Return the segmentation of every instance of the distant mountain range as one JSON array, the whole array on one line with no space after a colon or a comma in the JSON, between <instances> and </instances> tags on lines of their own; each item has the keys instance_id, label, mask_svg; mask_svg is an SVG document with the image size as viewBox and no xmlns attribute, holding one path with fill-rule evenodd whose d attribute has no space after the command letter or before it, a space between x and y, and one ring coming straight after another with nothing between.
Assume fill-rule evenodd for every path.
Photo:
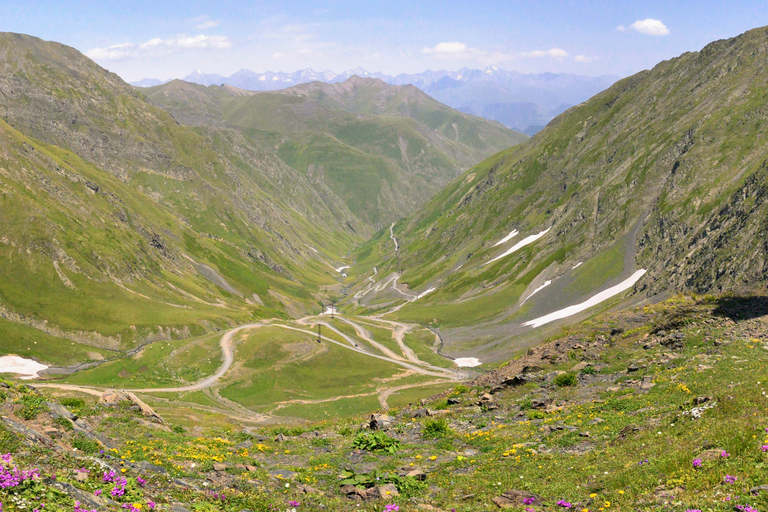
<instances>
[{"instance_id":1,"label":"distant mountain range","mask_svg":"<svg viewBox=\"0 0 768 512\"><path fill-rule=\"evenodd\" d=\"M394 76L370 72L360 68L337 74L329 70L319 72L311 69L300 70L291 73L273 72L258 73L243 69L228 77L196 71L183 78L184 81L205 85L229 85L242 89L257 91L273 91L315 81L330 83L343 82L353 76L365 78L378 78L391 85L414 85L441 102L460 111L498 121L506 126L532 135L545 126L550 120L570 107L582 102L613 84L620 77L609 75L592 77L570 74L526 74L490 66L483 70L464 68L457 71L427 71L416 74L401 74ZM151 87L168 82L146 78L131 84L140 87Z\"/></svg>"}]
</instances>

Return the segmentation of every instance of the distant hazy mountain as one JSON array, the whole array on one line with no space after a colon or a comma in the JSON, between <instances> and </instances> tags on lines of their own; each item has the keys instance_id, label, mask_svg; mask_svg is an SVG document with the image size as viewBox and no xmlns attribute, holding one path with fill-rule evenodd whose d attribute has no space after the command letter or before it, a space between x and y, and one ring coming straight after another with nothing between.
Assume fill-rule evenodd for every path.
<instances>
[{"instance_id":1,"label":"distant hazy mountain","mask_svg":"<svg viewBox=\"0 0 768 512\"><path fill-rule=\"evenodd\" d=\"M135 82L131 83L131 85L142 87L151 87L163 84L168 82L169 80L164 81L157 79L149 78L145 78Z\"/></svg>"},{"instance_id":2,"label":"distant hazy mountain","mask_svg":"<svg viewBox=\"0 0 768 512\"><path fill-rule=\"evenodd\" d=\"M588 77L579 75L546 73L528 74L504 70L494 66L490 66L483 70L464 68L457 71L427 71L416 74L401 74L394 77L380 73L372 73L360 68L337 74L328 70L318 72L311 69L300 70L292 73L274 72L258 73L243 69L228 77L196 71L185 77L184 81L205 85L229 85L242 89L257 91L272 91L314 81L329 83L341 83L353 76L365 78L378 78L391 85L414 85L441 102L460 111L498 121L511 128L523 131L532 135L538 131L557 115L572 106L582 102L613 84L619 77L613 76ZM165 82L150 79L144 79L132 84L141 87L155 86Z\"/></svg>"}]
</instances>

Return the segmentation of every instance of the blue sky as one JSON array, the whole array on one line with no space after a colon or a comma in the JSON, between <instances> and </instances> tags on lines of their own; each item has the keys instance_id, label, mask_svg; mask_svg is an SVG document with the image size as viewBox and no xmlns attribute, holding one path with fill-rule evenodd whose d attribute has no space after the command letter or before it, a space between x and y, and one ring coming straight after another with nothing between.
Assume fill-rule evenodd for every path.
<instances>
[{"instance_id":1,"label":"blue sky","mask_svg":"<svg viewBox=\"0 0 768 512\"><path fill-rule=\"evenodd\" d=\"M357 67L393 74L437 69L482 68L490 64L523 72L566 72L590 75L611 74L626 76L688 51L698 50L710 41L734 36L751 28L768 25L768 11L763 2L701 0L695 3L670 1L581 1L577 2L495 1L341 1L321 2L299 1L177 1L4 0L0 16L0 31L21 32L71 45L130 82L145 77L165 79L184 76L196 69L226 75L243 68L259 71L291 71L308 67L339 72Z\"/></svg>"}]
</instances>

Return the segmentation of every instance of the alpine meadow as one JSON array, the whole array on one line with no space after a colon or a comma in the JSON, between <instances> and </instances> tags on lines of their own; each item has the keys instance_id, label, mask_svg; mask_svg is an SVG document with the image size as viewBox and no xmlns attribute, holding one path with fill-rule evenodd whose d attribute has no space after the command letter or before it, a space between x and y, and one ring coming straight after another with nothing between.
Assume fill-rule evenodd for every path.
<instances>
[{"instance_id":1,"label":"alpine meadow","mask_svg":"<svg viewBox=\"0 0 768 512\"><path fill-rule=\"evenodd\" d=\"M753 28L765 15L758 2L706 0L699 13L667 4L643 6L656 20L626 0L601 6L436 4L423 0L398 9L376 2L206 5L159 2L22 5L14 1L1 21L0 81L0 512L318 512L657 511L686 512L768 512L768 73L768 27Z\"/></svg>"}]
</instances>

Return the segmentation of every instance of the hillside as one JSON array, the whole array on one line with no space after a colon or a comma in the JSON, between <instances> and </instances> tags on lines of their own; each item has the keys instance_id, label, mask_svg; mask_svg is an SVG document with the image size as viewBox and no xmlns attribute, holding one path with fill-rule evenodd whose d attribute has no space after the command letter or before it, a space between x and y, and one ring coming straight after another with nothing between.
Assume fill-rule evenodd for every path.
<instances>
[{"instance_id":1,"label":"hillside","mask_svg":"<svg viewBox=\"0 0 768 512\"><path fill-rule=\"evenodd\" d=\"M295 316L320 308L320 285L335 284L340 257L365 236L367 229L331 191L311 182L268 152L256 147L236 131L214 128L195 131L182 125L119 79L69 47L24 35L0 33L0 87L7 103L8 123L0 121L0 280L0 335L6 349L19 352L40 342L50 350L34 350L39 361L67 366L115 354L148 340L185 337L257 318Z\"/></svg>"},{"instance_id":2,"label":"hillside","mask_svg":"<svg viewBox=\"0 0 768 512\"><path fill-rule=\"evenodd\" d=\"M429 295L407 303L391 317L440 327L447 355L477 355L484 361L504 360L513 349L541 340L563 315L573 322L595 310L585 307L579 317L575 312L607 295L617 295L602 306L614 306L624 288L631 288L634 302L682 289L699 292L747 288L768 278L766 231L768 227L766 142L760 134L767 128L764 104L768 83L762 70L768 62L768 29L759 28L732 39L712 43L699 52L688 53L626 79L558 117L529 142L500 153L467 171L418 212L393 227L399 251L385 229L356 251L357 263L350 271L357 283L349 310L382 312L402 302L402 289L370 294L370 279L397 271L400 284Z\"/></svg>"},{"instance_id":3,"label":"hillside","mask_svg":"<svg viewBox=\"0 0 768 512\"><path fill-rule=\"evenodd\" d=\"M0 380L0 449L4 471L31 471L19 479L6 479L0 493L5 510L20 511L22 500L48 510L70 510L74 500L89 511L152 508L163 510L386 510L416 511L561 510L705 510L713 512L764 510L768 503L765 466L768 461L768 440L764 385L753 377L768 373L766 296L680 297L664 303L605 317L556 337L501 368L430 399L390 410L387 415L290 426L262 426L219 412L198 397L107 392L84 393Z\"/></svg>"},{"instance_id":4,"label":"hillside","mask_svg":"<svg viewBox=\"0 0 768 512\"><path fill-rule=\"evenodd\" d=\"M526 141L527 136L483 119L458 112L436 101L412 86L390 86L379 80L352 77L342 83L330 84L313 82L278 91L256 93L227 86L201 86L176 80L163 85L142 90L153 102L169 111L182 123L197 126L227 126L240 129L249 138L276 151L277 156L312 182L325 185L338 195L358 218L377 229L384 227L416 209L467 168L499 150Z\"/></svg>"}]
</instances>

